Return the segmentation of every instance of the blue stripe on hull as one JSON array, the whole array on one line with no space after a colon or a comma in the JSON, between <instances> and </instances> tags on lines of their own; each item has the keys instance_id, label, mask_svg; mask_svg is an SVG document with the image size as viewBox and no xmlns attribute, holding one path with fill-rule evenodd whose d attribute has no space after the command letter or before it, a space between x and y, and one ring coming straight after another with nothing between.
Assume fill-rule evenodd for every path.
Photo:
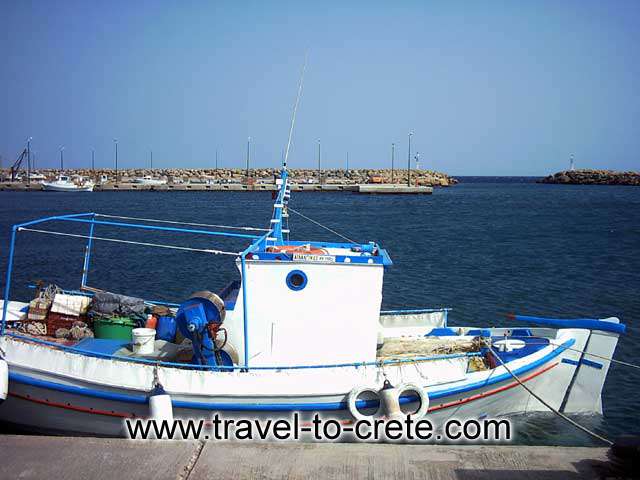
<instances>
[{"instance_id":1,"label":"blue stripe on hull","mask_svg":"<svg viewBox=\"0 0 640 480\"><path fill-rule=\"evenodd\" d=\"M348 408L347 402L301 403L210 403L178 400L172 399L172 405L177 408L218 411L270 411L274 412L291 411L327 411L344 410ZM149 401L146 395L132 395L61 384L35 378L10 371L9 376L10 381L61 392L107 400L138 404L145 404ZM443 398L494 385L512 378L510 374L507 372L500 375L492 376L485 380L454 388L439 390L429 394L430 399ZM531 371L543 365L559 355L566 349L575 343L575 339L571 339L540 359L513 371L517 375L521 375ZM363 408L377 405L378 401L363 401L358 403L358 407ZM403 396L399 401L403 404L417 400L415 396Z\"/></svg>"}]
</instances>

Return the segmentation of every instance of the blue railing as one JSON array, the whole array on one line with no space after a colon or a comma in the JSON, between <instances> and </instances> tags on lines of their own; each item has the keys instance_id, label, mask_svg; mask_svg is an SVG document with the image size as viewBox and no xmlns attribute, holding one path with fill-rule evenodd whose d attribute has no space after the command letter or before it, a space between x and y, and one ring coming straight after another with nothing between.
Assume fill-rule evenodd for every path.
<instances>
[{"instance_id":1,"label":"blue railing","mask_svg":"<svg viewBox=\"0 0 640 480\"><path fill-rule=\"evenodd\" d=\"M261 236L249 234L199 229L151 225L134 223L100 220L96 220L97 213L91 212L74 214L51 216L13 225L11 234L4 292L4 302L2 312L2 320L0 326L0 335L4 334L6 327L7 315L10 298L16 241L17 234L22 229L43 223L56 221L84 223L89 224L89 231L88 240L85 250L81 282L81 288L86 288L96 225L155 231L174 232L214 236L219 236L255 240L241 255L242 263L247 253L251 252L273 232L270 231ZM243 279L246 272L243 267ZM247 323L246 312L245 313L245 323ZM245 351L245 360L248 358ZM165 303L163 302L149 302L153 303ZM242 294L246 298L246 293Z\"/></svg>"}]
</instances>

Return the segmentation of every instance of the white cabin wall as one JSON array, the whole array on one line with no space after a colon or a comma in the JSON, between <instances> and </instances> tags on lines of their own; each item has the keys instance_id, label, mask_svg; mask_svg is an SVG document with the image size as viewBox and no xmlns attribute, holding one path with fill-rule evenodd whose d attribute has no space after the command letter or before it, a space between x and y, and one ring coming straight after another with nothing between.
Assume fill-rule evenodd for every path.
<instances>
[{"instance_id":1,"label":"white cabin wall","mask_svg":"<svg viewBox=\"0 0 640 480\"><path fill-rule=\"evenodd\" d=\"M242 363L244 356L244 345L242 289L247 285L248 321L250 366L293 365L313 365L371 361L375 361L379 313L382 299L383 265L372 265L246 261L247 279L243 279L234 310L230 312L225 323L229 333L229 341L237 348ZM287 274L293 270L301 270L307 275L308 281L304 289L297 291L291 290L286 283Z\"/></svg>"}]
</instances>

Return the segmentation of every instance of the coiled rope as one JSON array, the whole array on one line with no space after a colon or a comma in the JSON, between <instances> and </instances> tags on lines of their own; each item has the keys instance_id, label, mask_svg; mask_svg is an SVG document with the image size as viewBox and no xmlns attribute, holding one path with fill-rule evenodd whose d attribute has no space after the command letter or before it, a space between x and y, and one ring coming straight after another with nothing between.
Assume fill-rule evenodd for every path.
<instances>
[{"instance_id":1,"label":"coiled rope","mask_svg":"<svg viewBox=\"0 0 640 480\"><path fill-rule=\"evenodd\" d=\"M200 249L196 248L172 245L142 242L94 236L90 236L47 230L43 230L20 227L17 231L24 231L47 234L70 237L87 239L111 242L146 246L160 248L170 249L193 252L198 252L219 255L228 255L237 256L241 254L238 252L232 252L213 249Z\"/></svg>"},{"instance_id":2,"label":"coiled rope","mask_svg":"<svg viewBox=\"0 0 640 480\"><path fill-rule=\"evenodd\" d=\"M612 446L613 442L606 438L588 429L554 408L539 396L532 391L529 387L522 382L519 378L502 360L489 343L485 343L488 349L498 361L517 382L521 386L535 398L552 412L575 427L597 439L610 446Z\"/></svg>"}]
</instances>

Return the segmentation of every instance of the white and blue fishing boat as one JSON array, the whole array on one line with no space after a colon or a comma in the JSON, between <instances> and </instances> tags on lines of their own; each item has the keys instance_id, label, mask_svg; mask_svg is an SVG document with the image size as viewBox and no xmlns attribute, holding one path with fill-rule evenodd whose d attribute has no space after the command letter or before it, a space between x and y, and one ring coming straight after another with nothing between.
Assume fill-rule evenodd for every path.
<instances>
[{"instance_id":1,"label":"white and blue fishing boat","mask_svg":"<svg viewBox=\"0 0 640 480\"><path fill-rule=\"evenodd\" d=\"M206 418L217 412L223 415L255 418L315 413L347 423L371 415L389 414L380 400L380 389L391 384L402 410L418 418L426 415L437 426L449 418L472 419L553 410L564 412L602 412L601 393L619 336L626 330L617 318L568 320L514 316L512 328L496 328L471 321L466 325L453 326L448 323L448 308L381 311L384 273L392 264L389 253L378 243L292 241L288 227L291 193L286 161L291 141L292 123L272 215L267 228L214 228L210 225L101 215L93 212L56 216L13 225L9 250L0 335L0 398L0 420L36 431L111 436L124 435L123 419L155 416L150 398L159 384L170 397L170 414L175 418ZM203 291L169 305L183 339L179 343L157 341L152 354L134 354L126 341L92 338L62 342L23 331L26 303L11 300L11 283L16 236L54 234L87 239L80 290L68 294L96 296L87 279L94 242L107 241L139 243L149 248L175 248L202 256L204 266L221 256L234 259L240 277L218 293ZM247 248L239 252L156 244L98 235L102 227L145 232L188 233L214 238L230 237L248 240ZM87 225L86 235L46 229L42 225L52 222ZM162 302L145 301L149 307Z\"/></svg>"},{"instance_id":2,"label":"white and blue fishing boat","mask_svg":"<svg viewBox=\"0 0 640 480\"><path fill-rule=\"evenodd\" d=\"M447 323L448 308L381 312L384 271L393 264L387 251L376 243L357 244L291 240L285 225L291 201L287 170L283 168L269 226L262 236L147 220L138 222L89 213L49 217L13 226L2 313L0 348L4 361L4 401L0 407L0 420L38 431L99 435L122 435L124 418L150 416L149 395L159 383L170 396L174 418L204 417L214 412L255 417L293 412L315 412L347 422L366 415L364 408L379 405L376 395L386 379L397 388L402 408L419 416L428 415L435 424L453 416L464 419L548 410L530 391L561 412L602 412L601 392L618 339L624 328L617 318L568 320L515 317L533 325L516 328L492 328L476 324L454 327ZM246 238L252 241L243 252L193 249L204 255L233 254L241 278L217 294L201 291L180 304L170 304L183 335L191 340L192 358L186 361L122 354L123 343L93 338L63 344L15 330L24 318L24 303L10 301L12 264L16 237L31 232L52 232L40 226L50 221L87 224L88 230L81 295L93 295L86 282L93 242L116 240L97 236L99 226Z\"/></svg>"}]
</instances>

